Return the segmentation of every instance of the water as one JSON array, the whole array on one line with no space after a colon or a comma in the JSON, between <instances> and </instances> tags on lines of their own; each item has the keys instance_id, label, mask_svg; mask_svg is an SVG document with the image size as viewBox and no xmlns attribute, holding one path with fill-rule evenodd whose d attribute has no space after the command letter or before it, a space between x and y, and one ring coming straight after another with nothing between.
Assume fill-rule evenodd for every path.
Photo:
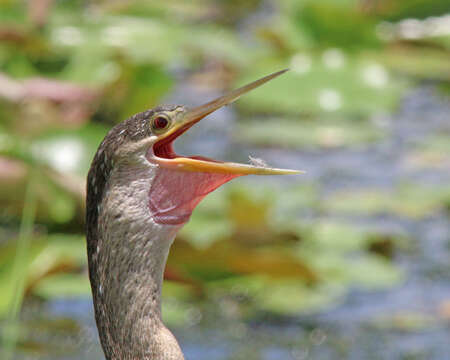
<instances>
[{"instance_id":1,"label":"water","mask_svg":"<svg viewBox=\"0 0 450 360\"><path fill-rule=\"evenodd\" d=\"M396 251L393 261L406 273L405 281L394 288L378 291L351 289L341 303L316 314L298 316L293 318L272 318L263 314L261 318L245 321L216 310L220 303L198 303L201 319L174 331L188 359L265 359L346 359L413 360L425 359L442 360L450 357L450 222L448 213L440 211L418 220L391 215L348 215L336 213L311 214L312 218L343 219L381 231L395 231L411 236L414 245L407 251ZM318 184L322 197L344 189L375 187L393 190L406 180L425 185L447 185L450 179L450 167L435 167L407 166L411 154L428 136L449 133L450 103L436 94L433 88L426 87L414 90L407 96L396 114L375 119L389 132L382 142L365 147L327 150L295 151L254 148L242 145L230 146L230 132L224 133L224 128L230 130L230 119L234 114L230 108L212 117L208 127L193 132L175 145L183 153L200 153L214 157L221 153L227 160L243 161L242 154L251 153L281 167L303 168L309 171L302 180L284 179L278 181L304 181ZM29 349L20 355L18 359L103 359L98 341L90 299L70 299L41 304L29 303L22 314L31 331L22 347ZM199 146L197 140L205 136L215 141L206 143L206 149ZM252 181L267 181L258 178Z\"/></svg>"}]
</instances>

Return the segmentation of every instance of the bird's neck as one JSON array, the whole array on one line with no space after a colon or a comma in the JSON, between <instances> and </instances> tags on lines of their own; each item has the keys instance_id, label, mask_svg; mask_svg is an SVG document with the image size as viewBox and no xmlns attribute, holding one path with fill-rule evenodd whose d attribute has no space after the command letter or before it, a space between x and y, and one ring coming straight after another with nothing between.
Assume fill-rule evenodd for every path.
<instances>
[{"instance_id":1,"label":"bird's neck","mask_svg":"<svg viewBox=\"0 0 450 360\"><path fill-rule=\"evenodd\" d=\"M182 360L183 356L176 340L169 330L163 325L161 318L161 292L164 271L169 249L180 226L162 225L155 224L149 216L148 207L144 205L148 203L149 174L140 174L149 170L144 168L130 172L118 172L112 174L101 204L99 208L96 246L90 246L89 252L90 272L96 318L101 341L107 360L123 360L127 359L146 360Z\"/></svg>"}]
</instances>

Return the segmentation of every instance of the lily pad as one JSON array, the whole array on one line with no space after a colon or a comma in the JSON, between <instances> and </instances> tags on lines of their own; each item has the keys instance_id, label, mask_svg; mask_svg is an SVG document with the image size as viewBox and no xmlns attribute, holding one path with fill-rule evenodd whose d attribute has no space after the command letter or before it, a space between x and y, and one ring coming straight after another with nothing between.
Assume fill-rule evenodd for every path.
<instances>
[{"instance_id":1,"label":"lily pad","mask_svg":"<svg viewBox=\"0 0 450 360\"><path fill-rule=\"evenodd\" d=\"M332 303L335 304L339 302L343 294L343 288L327 286L322 286L311 288L293 281L280 281L276 283L268 283L263 290L259 292L255 300L255 307L260 310L280 315L293 314L310 313L319 310Z\"/></svg>"},{"instance_id":2,"label":"lily pad","mask_svg":"<svg viewBox=\"0 0 450 360\"><path fill-rule=\"evenodd\" d=\"M407 155L405 162L407 167L415 169L431 169L435 168L440 169L448 169L450 166L450 144L448 140L450 134L441 133L441 134L432 136L427 138Z\"/></svg>"},{"instance_id":3,"label":"lily pad","mask_svg":"<svg viewBox=\"0 0 450 360\"><path fill-rule=\"evenodd\" d=\"M382 56L375 54L374 57L389 68L398 72L412 76L428 79L442 80L446 81L450 80L450 58L448 52L443 50L424 47L422 48L418 48L414 46L399 46L384 51Z\"/></svg>"},{"instance_id":4,"label":"lily pad","mask_svg":"<svg viewBox=\"0 0 450 360\"><path fill-rule=\"evenodd\" d=\"M436 318L430 315L425 313L415 312L410 312L404 311L391 314L385 315L379 318L374 319L371 324L376 327L385 330L394 330L404 332L415 332L419 331L430 330L437 326L437 322Z\"/></svg>"},{"instance_id":5,"label":"lily pad","mask_svg":"<svg viewBox=\"0 0 450 360\"><path fill-rule=\"evenodd\" d=\"M386 214L390 213L415 219L430 216L434 213L445 208L446 202L450 196L450 188L443 186L434 188L410 184L406 184L393 191L378 189L369 189L353 190L349 192L343 191L332 194L324 200L324 208L329 211L347 213L371 215L374 214Z\"/></svg>"},{"instance_id":6,"label":"lily pad","mask_svg":"<svg viewBox=\"0 0 450 360\"><path fill-rule=\"evenodd\" d=\"M300 52L293 55L288 63L273 59L267 58L251 68L238 83L242 84L278 69L290 67L290 72L243 97L238 104L243 109L250 112L281 112L314 114L321 113L347 113L365 116L382 111L392 110L396 105L407 83L395 77L381 63L348 53L339 48L331 48L321 53Z\"/></svg>"},{"instance_id":7,"label":"lily pad","mask_svg":"<svg viewBox=\"0 0 450 360\"><path fill-rule=\"evenodd\" d=\"M289 148L314 148L319 147L330 148L346 146L367 146L367 144L381 140L385 135L384 131L368 121L360 121L318 120L303 120L299 118L293 118L289 120L274 118L248 121L239 125L236 135L237 140L261 146L273 146Z\"/></svg>"},{"instance_id":8,"label":"lily pad","mask_svg":"<svg viewBox=\"0 0 450 360\"><path fill-rule=\"evenodd\" d=\"M351 225L337 222L321 221L313 224L313 228L310 234L309 246L318 248L318 252L326 251L336 254L340 254L358 251L362 251L367 243L366 238L366 234L364 230Z\"/></svg>"},{"instance_id":9,"label":"lily pad","mask_svg":"<svg viewBox=\"0 0 450 360\"><path fill-rule=\"evenodd\" d=\"M349 48L374 47L379 46L379 41L376 36L375 29L376 20L372 17L357 8L354 1L338 1L321 0L317 1L307 1L303 4L301 4L295 14L295 18L299 27L307 29L310 35L319 46L337 46Z\"/></svg>"}]
</instances>

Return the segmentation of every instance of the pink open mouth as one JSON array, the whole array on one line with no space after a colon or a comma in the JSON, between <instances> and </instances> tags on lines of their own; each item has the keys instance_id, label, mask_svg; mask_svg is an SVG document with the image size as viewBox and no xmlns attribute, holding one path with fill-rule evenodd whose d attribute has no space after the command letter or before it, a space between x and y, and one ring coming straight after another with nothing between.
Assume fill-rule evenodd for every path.
<instances>
[{"instance_id":1,"label":"pink open mouth","mask_svg":"<svg viewBox=\"0 0 450 360\"><path fill-rule=\"evenodd\" d=\"M167 159L186 158L205 161L210 162L221 163L222 161L217 160L202 156L194 155L196 156L183 156L176 154L173 148L173 142L196 123L190 123L182 127L170 135L156 142L153 146L153 153L157 158Z\"/></svg>"},{"instance_id":2,"label":"pink open mouth","mask_svg":"<svg viewBox=\"0 0 450 360\"><path fill-rule=\"evenodd\" d=\"M246 175L268 175L295 174L300 172L295 170L271 168L263 164L243 164L219 161L201 156L191 156L187 157L176 154L173 148L173 142L192 126L208 115L220 108L231 103L244 94L258 87L287 71L283 70L264 77L200 106L188 110L179 121L179 128L174 128L154 144L149 155L148 160L159 165L154 176L149 192L149 207L152 218L157 224L180 225L187 221L196 205L210 192L235 177Z\"/></svg>"}]
</instances>

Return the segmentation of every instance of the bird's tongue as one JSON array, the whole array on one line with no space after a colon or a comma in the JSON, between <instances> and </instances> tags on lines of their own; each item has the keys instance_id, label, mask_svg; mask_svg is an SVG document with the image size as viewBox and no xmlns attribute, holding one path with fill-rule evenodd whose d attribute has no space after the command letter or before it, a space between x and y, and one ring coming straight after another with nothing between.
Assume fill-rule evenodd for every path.
<instances>
[{"instance_id":1,"label":"bird's tongue","mask_svg":"<svg viewBox=\"0 0 450 360\"><path fill-rule=\"evenodd\" d=\"M179 225L188 221L195 206L208 194L223 184L236 177L241 176L238 174L215 173L180 171L161 167L158 171L152 183L149 193L149 207L152 218L155 222L160 224Z\"/></svg>"}]
</instances>

